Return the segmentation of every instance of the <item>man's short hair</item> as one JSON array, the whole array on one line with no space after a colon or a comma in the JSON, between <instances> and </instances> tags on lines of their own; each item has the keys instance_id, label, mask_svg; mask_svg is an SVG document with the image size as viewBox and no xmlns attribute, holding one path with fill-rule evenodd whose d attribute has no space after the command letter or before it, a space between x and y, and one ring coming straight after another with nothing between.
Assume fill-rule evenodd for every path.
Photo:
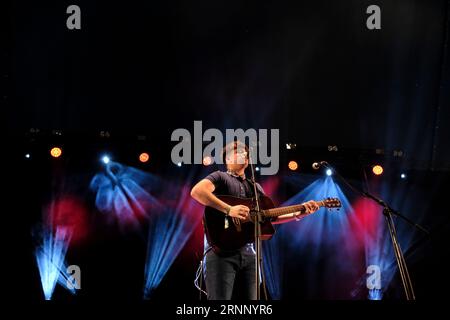
<instances>
[{"instance_id":1,"label":"man's short hair","mask_svg":"<svg viewBox=\"0 0 450 320\"><path fill-rule=\"evenodd\" d=\"M246 154L246 158L249 159L249 149L247 145L240 141L234 141L230 143L226 144L222 150L222 159L224 164L226 165L226 157L228 154L231 155L240 150L245 150Z\"/></svg>"}]
</instances>

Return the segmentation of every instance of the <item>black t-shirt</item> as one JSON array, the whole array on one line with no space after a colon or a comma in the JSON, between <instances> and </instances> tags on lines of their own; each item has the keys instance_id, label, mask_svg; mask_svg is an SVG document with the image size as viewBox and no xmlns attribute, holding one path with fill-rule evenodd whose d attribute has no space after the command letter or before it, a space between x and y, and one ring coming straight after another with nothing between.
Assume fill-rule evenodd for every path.
<instances>
[{"instance_id":1,"label":"black t-shirt","mask_svg":"<svg viewBox=\"0 0 450 320\"><path fill-rule=\"evenodd\" d=\"M244 198L249 198L253 197L254 193L254 189L252 184L249 179L242 179L241 177L235 176L226 172L220 171L215 171L204 178L210 180L214 184L215 188L213 194L218 195L226 195L239 197ZM208 242L205 234L204 241L204 253L208 252L212 248ZM263 188L256 182L256 185L260 195L265 195ZM246 245L254 251L252 242Z\"/></svg>"},{"instance_id":2,"label":"black t-shirt","mask_svg":"<svg viewBox=\"0 0 450 320\"><path fill-rule=\"evenodd\" d=\"M213 193L216 195L229 195L244 198L251 198L254 194L253 190L254 190L253 186L251 182L248 178L244 179L241 178L222 171L215 171L207 176L206 179L210 180L214 184L215 188ZM258 190L260 194L265 195L265 194L261 186L257 182L256 184Z\"/></svg>"}]
</instances>

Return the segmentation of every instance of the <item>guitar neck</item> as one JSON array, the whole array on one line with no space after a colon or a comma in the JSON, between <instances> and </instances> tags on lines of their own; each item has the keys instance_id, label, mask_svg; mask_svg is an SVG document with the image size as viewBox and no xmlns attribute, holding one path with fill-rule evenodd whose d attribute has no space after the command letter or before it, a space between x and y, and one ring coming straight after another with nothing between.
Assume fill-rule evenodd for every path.
<instances>
[{"instance_id":1,"label":"guitar neck","mask_svg":"<svg viewBox=\"0 0 450 320\"><path fill-rule=\"evenodd\" d=\"M286 214L288 214L296 212L300 212L305 213L306 209L304 205L298 204L300 205L295 205L276 208L264 210L262 210L263 215L267 217L277 217ZM323 201L319 201L317 202L320 207L324 206L324 202Z\"/></svg>"}]
</instances>

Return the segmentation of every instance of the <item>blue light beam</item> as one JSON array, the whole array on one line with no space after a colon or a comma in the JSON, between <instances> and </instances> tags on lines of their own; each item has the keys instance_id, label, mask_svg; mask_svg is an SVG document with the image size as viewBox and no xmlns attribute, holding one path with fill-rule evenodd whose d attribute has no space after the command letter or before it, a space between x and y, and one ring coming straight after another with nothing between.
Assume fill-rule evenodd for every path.
<instances>
[{"instance_id":1,"label":"blue light beam","mask_svg":"<svg viewBox=\"0 0 450 320\"><path fill-rule=\"evenodd\" d=\"M166 273L192 233L200 220L202 216L196 214L198 205L190 196L190 188L184 188L179 192L174 192L181 195L175 209L167 209L162 212L152 216L150 220L148 239L148 244L147 255L145 271L144 299L150 299L154 291L158 286Z\"/></svg>"},{"instance_id":2,"label":"blue light beam","mask_svg":"<svg viewBox=\"0 0 450 320\"><path fill-rule=\"evenodd\" d=\"M111 216L115 216L119 221L129 223L135 227L139 227L138 218L141 217L147 218L150 208L161 208L162 206L158 199L149 193L159 184L158 178L146 172L111 161L105 168L105 170L95 175L90 184L90 189L96 193L95 203L98 210L103 213Z\"/></svg>"},{"instance_id":3,"label":"blue light beam","mask_svg":"<svg viewBox=\"0 0 450 320\"><path fill-rule=\"evenodd\" d=\"M67 268L64 261L68 246L70 235L66 228L57 228L54 236L50 230L43 231L42 240L42 244L36 248L35 256L39 271L40 277L45 299L47 300L51 300L57 281L75 295L75 288L69 289L66 285L66 280L70 277L66 272Z\"/></svg>"}]
</instances>

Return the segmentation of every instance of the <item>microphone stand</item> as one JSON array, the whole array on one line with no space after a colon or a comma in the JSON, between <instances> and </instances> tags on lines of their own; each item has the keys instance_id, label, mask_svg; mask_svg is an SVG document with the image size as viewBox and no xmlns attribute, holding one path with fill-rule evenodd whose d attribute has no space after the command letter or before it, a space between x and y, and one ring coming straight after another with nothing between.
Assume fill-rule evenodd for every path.
<instances>
[{"instance_id":1,"label":"microphone stand","mask_svg":"<svg viewBox=\"0 0 450 320\"><path fill-rule=\"evenodd\" d=\"M256 283L256 290L257 300L260 300L261 296L260 285L260 279L262 259L261 231L261 227L262 219L261 215L260 206L259 196L256 184L255 177L255 173L254 164L252 160L251 153L253 152L249 152L249 164L251 171L251 181L253 186L255 203L256 215L255 213L254 227L255 249L256 257L255 261L256 265L256 275L255 273L256 280L255 285ZM252 151L253 149L249 150Z\"/></svg>"},{"instance_id":2,"label":"microphone stand","mask_svg":"<svg viewBox=\"0 0 450 320\"><path fill-rule=\"evenodd\" d=\"M355 192L360 194L374 201L383 207L383 214L386 219L393 247L397 263L406 297L407 300L416 300L413 287L406 263L398 239L393 218L394 215L400 217L409 224L415 227L421 231L429 235L428 231L418 224L412 221L392 208L384 201L369 193L357 189L349 183L333 168L326 162L322 161L320 165L332 170L347 186Z\"/></svg>"}]
</instances>

